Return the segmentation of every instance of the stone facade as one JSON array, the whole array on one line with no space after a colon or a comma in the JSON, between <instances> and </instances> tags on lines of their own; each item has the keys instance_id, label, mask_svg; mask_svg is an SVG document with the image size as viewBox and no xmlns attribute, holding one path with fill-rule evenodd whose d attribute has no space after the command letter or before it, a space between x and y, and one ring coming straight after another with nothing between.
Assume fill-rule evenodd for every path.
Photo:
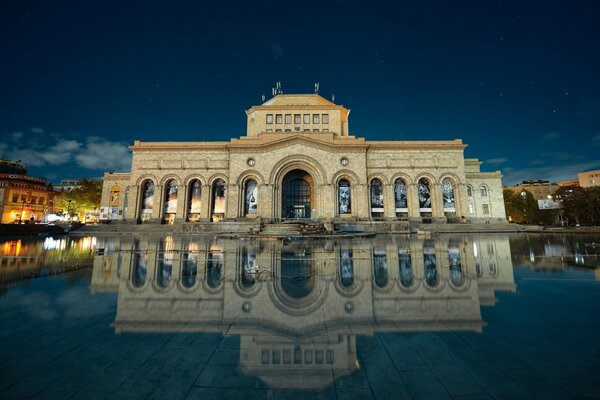
<instances>
[{"instance_id":1,"label":"stone facade","mask_svg":"<svg viewBox=\"0 0 600 400\"><path fill-rule=\"evenodd\" d=\"M448 141L370 141L349 135L348 124L349 110L315 95L279 95L247 111L248 120L247 135L227 142L144 142L136 140L130 148L133 152L131 173L105 173L102 206L105 217L126 222L163 222L212 221L261 218L267 221L279 221L285 219L307 219L321 221L352 220L405 220L417 222L505 222L500 172L480 172L478 160L464 159L465 146L460 139Z\"/></svg>"}]
</instances>

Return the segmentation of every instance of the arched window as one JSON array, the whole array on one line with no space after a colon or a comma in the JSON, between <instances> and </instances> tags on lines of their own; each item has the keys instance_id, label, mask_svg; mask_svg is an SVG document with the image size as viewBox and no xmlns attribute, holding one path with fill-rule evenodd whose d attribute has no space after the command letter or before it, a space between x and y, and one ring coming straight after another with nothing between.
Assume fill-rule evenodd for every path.
<instances>
[{"instance_id":1,"label":"arched window","mask_svg":"<svg viewBox=\"0 0 600 400\"><path fill-rule=\"evenodd\" d=\"M487 197L488 193L487 187L483 185L481 186L480 187L480 196L483 197Z\"/></svg>"},{"instance_id":2,"label":"arched window","mask_svg":"<svg viewBox=\"0 0 600 400\"><path fill-rule=\"evenodd\" d=\"M373 263L375 283L378 287L382 288L386 286L388 281L388 275L386 254L384 249L373 249Z\"/></svg>"},{"instance_id":3,"label":"arched window","mask_svg":"<svg viewBox=\"0 0 600 400\"><path fill-rule=\"evenodd\" d=\"M246 180L244 193L245 197L244 204L244 212L246 216L256 216L258 208L258 191L257 180L251 179L247 181Z\"/></svg>"},{"instance_id":4,"label":"arched window","mask_svg":"<svg viewBox=\"0 0 600 400\"><path fill-rule=\"evenodd\" d=\"M371 181L370 189L371 205L371 217L383 217L384 209L384 204L383 187L381 181L376 178Z\"/></svg>"},{"instance_id":5,"label":"arched window","mask_svg":"<svg viewBox=\"0 0 600 400\"><path fill-rule=\"evenodd\" d=\"M340 179L338 183L338 205L339 215L351 215L352 211L351 210L351 189L349 181L346 179Z\"/></svg>"},{"instance_id":6,"label":"arched window","mask_svg":"<svg viewBox=\"0 0 600 400\"><path fill-rule=\"evenodd\" d=\"M442 183L443 207L445 213L456 213L455 198L455 193L453 183L450 178L443 178Z\"/></svg>"},{"instance_id":7,"label":"arched window","mask_svg":"<svg viewBox=\"0 0 600 400\"><path fill-rule=\"evenodd\" d=\"M351 287L354 281L353 266L352 251L347 249L341 249L340 252L339 267L339 271L340 283L342 287L346 288Z\"/></svg>"},{"instance_id":8,"label":"arched window","mask_svg":"<svg viewBox=\"0 0 600 400\"><path fill-rule=\"evenodd\" d=\"M175 218L177 210L177 203L178 187L177 183L175 179L170 179L172 180L167 181L165 185L164 211L163 216L166 223L172 224Z\"/></svg>"},{"instance_id":9,"label":"arched window","mask_svg":"<svg viewBox=\"0 0 600 400\"><path fill-rule=\"evenodd\" d=\"M149 180L144 181L141 187L141 195L142 199L140 207L141 207L141 220L146 221L152 218L152 213L154 200L154 196L155 186L153 180L147 179Z\"/></svg>"},{"instance_id":10,"label":"arched window","mask_svg":"<svg viewBox=\"0 0 600 400\"><path fill-rule=\"evenodd\" d=\"M226 202L226 185L224 180L219 178L214 181L212 185L212 219L214 222L223 220L225 216Z\"/></svg>"},{"instance_id":11,"label":"arched window","mask_svg":"<svg viewBox=\"0 0 600 400\"><path fill-rule=\"evenodd\" d=\"M425 178L421 178L418 182L418 186L419 206L421 212L431 212L431 197L430 184L429 180Z\"/></svg>"},{"instance_id":12,"label":"arched window","mask_svg":"<svg viewBox=\"0 0 600 400\"><path fill-rule=\"evenodd\" d=\"M200 219L201 207L201 200L202 184L200 180L196 179L190 182L189 188L188 205L187 215L188 221L196 221Z\"/></svg>"},{"instance_id":13,"label":"arched window","mask_svg":"<svg viewBox=\"0 0 600 400\"><path fill-rule=\"evenodd\" d=\"M399 265L400 281L402 286L407 287L411 287L413 280L413 275L411 255L409 249L399 249L398 253L399 259Z\"/></svg>"},{"instance_id":14,"label":"arched window","mask_svg":"<svg viewBox=\"0 0 600 400\"><path fill-rule=\"evenodd\" d=\"M468 185L467 188L467 193L468 197L472 197L473 195L472 186Z\"/></svg>"},{"instance_id":15,"label":"arched window","mask_svg":"<svg viewBox=\"0 0 600 400\"><path fill-rule=\"evenodd\" d=\"M188 289L193 287L196 281L197 276L198 258L198 245L195 243L190 243L186 252L183 253L181 275L181 283L183 287Z\"/></svg>"},{"instance_id":16,"label":"arched window","mask_svg":"<svg viewBox=\"0 0 600 400\"><path fill-rule=\"evenodd\" d=\"M207 279L207 283L210 288L217 288L220 284L222 279L224 259L223 251L220 247L215 245L211 245L209 251L207 261Z\"/></svg>"},{"instance_id":17,"label":"arched window","mask_svg":"<svg viewBox=\"0 0 600 400\"><path fill-rule=\"evenodd\" d=\"M403 217L407 216L408 210L407 193L406 188L406 184L404 180L400 178L395 180L394 185L395 208L396 216L399 217Z\"/></svg>"}]
</instances>

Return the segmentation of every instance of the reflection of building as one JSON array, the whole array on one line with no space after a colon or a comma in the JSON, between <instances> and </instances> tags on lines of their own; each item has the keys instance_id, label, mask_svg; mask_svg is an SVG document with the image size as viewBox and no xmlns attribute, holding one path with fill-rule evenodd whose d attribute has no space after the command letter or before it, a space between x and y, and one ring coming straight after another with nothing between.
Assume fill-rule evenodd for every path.
<instances>
[{"instance_id":1,"label":"reflection of building","mask_svg":"<svg viewBox=\"0 0 600 400\"><path fill-rule=\"evenodd\" d=\"M306 219L336 222L347 218L362 220L372 219L445 222L505 222L500 172L481 172L478 159L464 159L464 145L461 140L441 141L370 141L350 135L348 124L349 110L318 95L279 95L247 111L247 135L227 142L135 142L131 148L133 152L131 173L105 173L102 203L105 220L111 212L117 220L159 222L217 221L259 217L269 221L288 219ZM121 193L117 201L111 200L114 192Z\"/></svg>"},{"instance_id":2,"label":"reflection of building","mask_svg":"<svg viewBox=\"0 0 600 400\"><path fill-rule=\"evenodd\" d=\"M53 204L55 193L51 185L49 185L45 179L28 176L26 168L21 163L2 160L0 163L0 205L1 223L26 222L34 221L39 222L44 220L46 215L53 211Z\"/></svg>"},{"instance_id":3,"label":"reflection of building","mask_svg":"<svg viewBox=\"0 0 600 400\"><path fill-rule=\"evenodd\" d=\"M375 332L454 330L482 331L483 323L479 306L495 303L494 290L515 290L507 238L467 240L450 236L439 241L390 238L354 241L329 241L312 244L297 242L284 245L280 242L198 241L169 237L156 241L107 239L103 253L95 259L91 291L118 291L118 300L115 324L116 332L153 332L157 331L220 332L240 336L240 367L247 373L258 377L273 388L322 388L331 382L331 370L336 378L359 368L356 357L356 334L371 335Z\"/></svg>"}]
</instances>

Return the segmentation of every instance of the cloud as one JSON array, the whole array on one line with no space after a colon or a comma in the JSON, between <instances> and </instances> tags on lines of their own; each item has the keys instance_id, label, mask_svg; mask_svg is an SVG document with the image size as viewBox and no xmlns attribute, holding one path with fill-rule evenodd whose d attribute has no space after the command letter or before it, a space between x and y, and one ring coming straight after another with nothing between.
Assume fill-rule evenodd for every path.
<instances>
[{"instance_id":1,"label":"cloud","mask_svg":"<svg viewBox=\"0 0 600 400\"><path fill-rule=\"evenodd\" d=\"M9 135L9 136L12 141L18 141L23 137L23 133L21 132L14 132Z\"/></svg>"},{"instance_id":2,"label":"cloud","mask_svg":"<svg viewBox=\"0 0 600 400\"><path fill-rule=\"evenodd\" d=\"M75 156L76 163L85 168L99 170L128 170L131 165L131 157L127 145L121 143L108 141L98 137L88 137L85 148Z\"/></svg>"},{"instance_id":3,"label":"cloud","mask_svg":"<svg viewBox=\"0 0 600 400\"><path fill-rule=\"evenodd\" d=\"M43 128L39 128L33 127L31 128L31 132L39 134L44 133L44 129Z\"/></svg>"},{"instance_id":4,"label":"cloud","mask_svg":"<svg viewBox=\"0 0 600 400\"><path fill-rule=\"evenodd\" d=\"M507 158L503 157L499 158L495 158L486 160L485 163L492 165L499 165L504 163L507 162Z\"/></svg>"},{"instance_id":5,"label":"cloud","mask_svg":"<svg viewBox=\"0 0 600 400\"><path fill-rule=\"evenodd\" d=\"M93 170L129 170L131 163L131 158L127 144L119 142L113 142L97 137L88 137L84 143L73 139L64 139L60 134L44 134L45 143L38 139L35 146L23 146L16 141L12 144L0 143L0 156L6 159L19 160L32 167L58 166L73 163L78 166ZM45 131L41 128L32 128L38 135Z\"/></svg>"},{"instance_id":6,"label":"cloud","mask_svg":"<svg viewBox=\"0 0 600 400\"><path fill-rule=\"evenodd\" d=\"M593 168L597 168L599 164L598 160L588 162L580 162L564 165L556 164L544 166L521 169L504 168L502 171L504 176L503 181L504 185L512 186L525 180L534 179L538 179L547 180L551 182L557 182L576 179L578 173Z\"/></svg>"},{"instance_id":7,"label":"cloud","mask_svg":"<svg viewBox=\"0 0 600 400\"><path fill-rule=\"evenodd\" d=\"M546 142L551 141L560 137L561 136L560 133L556 132L549 132L541 137L541 141L544 142Z\"/></svg>"}]
</instances>

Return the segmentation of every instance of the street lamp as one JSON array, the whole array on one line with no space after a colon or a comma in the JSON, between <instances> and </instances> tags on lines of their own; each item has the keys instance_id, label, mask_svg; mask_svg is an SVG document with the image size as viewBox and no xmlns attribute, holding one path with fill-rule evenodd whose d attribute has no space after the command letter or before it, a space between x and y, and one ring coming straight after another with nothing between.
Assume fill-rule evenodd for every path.
<instances>
[{"instance_id":1,"label":"street lamp","mask_svg":"<svg viewBox=\"0 0 600 400\"><path fill-rule=\"evenodd\" d=\"M22 199L21 201L22 205L22 207L19 219L19 224L23 223L22 222L22 219L25 205L26 203L26 199Z\"/></svg>"}]
</instances>

